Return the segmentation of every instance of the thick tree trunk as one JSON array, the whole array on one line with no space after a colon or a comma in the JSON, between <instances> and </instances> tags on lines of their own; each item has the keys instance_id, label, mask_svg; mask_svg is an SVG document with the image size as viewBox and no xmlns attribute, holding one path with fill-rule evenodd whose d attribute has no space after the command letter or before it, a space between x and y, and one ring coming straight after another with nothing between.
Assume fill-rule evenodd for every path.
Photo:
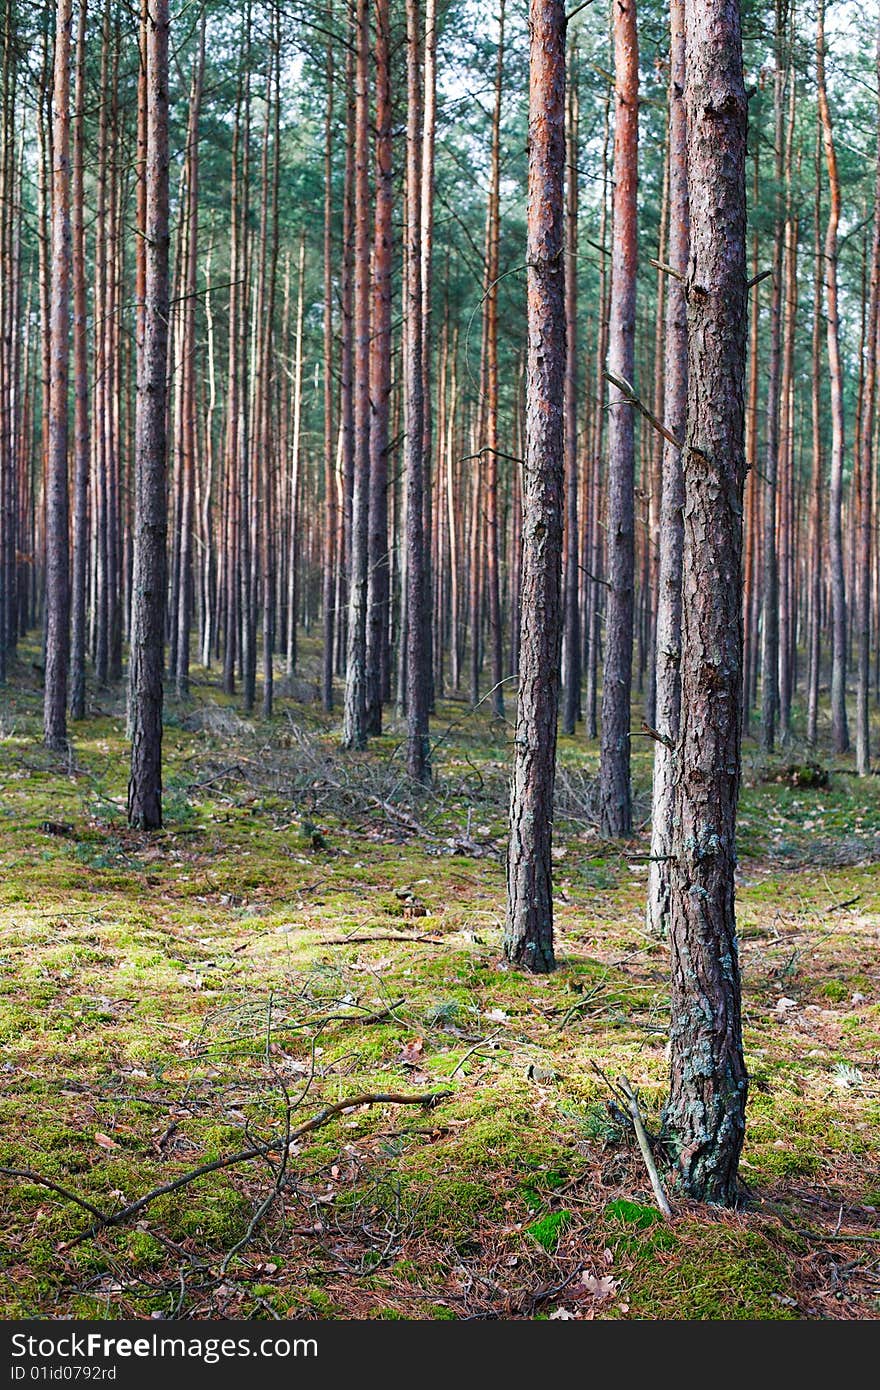
<instances>
[{"instance_id":1,"label":"thick tree trunk","mask_svg":"<svg viewBox=\"0 0 880 1390\"><path fill-rule=\"evenodd\" d=\"M564 265L565 65L565 14L562 0L530 0L529 187L527 261L528 345L519 690L511 795L504 956L535 973L554 969L551 853L561 634L561 576L564 493L565 276Z\"/></svg>"},{"instance_id":2,"label":"thick tree trunk","mask_svg":"<svg viewBox=\"0 0 880 1390\"><path fill-rule=\"evenodd\" d=\"M163 688L162 679L166 569L166 370L167 358L169 225L168 80L169 0L150 0L146 21L146 92L147 112L145 286L142 342L139 346L135 470L135 524L129 688L132 748L128 800L128 822L133 828L148 830L162 827L161 772Z\"/></svg>"},{"instance_id":3,"label":"thick tree trunk","mask_svg":"<svg viewBox=\"0 0 880 1390\"><path fill-rule=\"evenodd\" d=\"M679 735L683 524L682 451L665 439L662 466L662 486L659 513L659 554L655 673L655 726L662 739L654 744L651 858L648 883L647 930L665 936L668 926L670 869L676 760L674 751ZM688 331L684 280L687 270L690 230L687 159L687 132L685 102L685 0L670 0L671 33L669 107L669 209L668 264L675 273L667 288L663 415L666 428L677 440L684 441L687 417L688 389Z\"/></svg>"},{"instance_id":4,"label":"thick tree trunk","mask_svg":"<svg viewBox=\"0 0 880 1390\"><path fill-rule=\"evenodd\" d=\"M71 256L70 181L70 64L72 21L72 0L58 0L56 11L52 137L52 259L50 329L49 447L46 470L46 651L44 697L44 737L48 748L65 749L67 744L67 695L70 633L69 518L68 469L68 399Z\"/></svg>"},{"instance_id":5,"label":"thick tree trunk","mask_svg":"<svg viewBox=\"0 0 880 1390\"><path fill-rule=\"evenodd\" d=\"M681 696L670 885L670 946L672 961L670 1093L664 1117L664 1133L685 1190L696 1199L732 1206L737 1199L737 1169L744 1133L747 1080L742 1051L740 988L734 903L735 825L740 765L742 666L742 502L745 471L743 396L747 324L745 170L747 103L743 79L739 0L685 0L687 148L691 243L687 282L689 373L685 468Z\"/></svg>"},{"instance_id":6,"label":"thick tree trunk","mask_svg":"<svg viewBox=\"0 0 880 1390\"><path fill-rule=\"evenodd\" d=\"M620 388L611 384L609 421L606 644L603 674L600 767L600 828L606 838L630 835L632 827L630 772L630 736L634 592L634 412ZM613 7L615 78L615 105L612 274L609 337L609 373L632 387L634 379L634 347L638 237L638 111L639 93L638 42L635 0L618 0Z\"/></svg>"}]
</instances>

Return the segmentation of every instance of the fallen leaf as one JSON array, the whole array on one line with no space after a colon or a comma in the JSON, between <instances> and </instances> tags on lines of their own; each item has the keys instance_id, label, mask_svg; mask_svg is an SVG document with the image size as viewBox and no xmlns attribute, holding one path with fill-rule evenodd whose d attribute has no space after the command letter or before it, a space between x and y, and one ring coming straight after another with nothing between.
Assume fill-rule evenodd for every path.
<instances>
[{"instance_id":1,"label":"fallen leaf","mask_svg":"<svg viewBox=\"0 0 880 1390\"><path fill-rule=\"evenodd\" d=\"M597 1276L585 1270L581 1275L580 1283L584 1290L598 1300L614 1297L620 1282L607 1275Z\"/></svg>"},{"instance_id":2,"label":"fallen leaf","mask_svg":"<svg viewBox=\"0 0 880 1390\"><path fill-rule=\"evenodd\" d=\"M95 1142L101 1147L106 1150L114 1150L120 1146L109 1136L100 1132L96 1132L94 1136Z\"/></svg>"},{"instance_id":3,"label":"fallen leaf","mask_svg":"<svg viewBox=\"0 0 880 1390\"><path fill-rule=\"evenodd\" d=\"M404 1044L401 1049L399 1060L405 1065L416 1066L420 1064L421 1058L424 1051L424 1044L422 1038L418 1037Z\"/></svg>"},{"instance_id":4,"label":"fallen leaf","mask_svg":"<svg viewBox=\"0 0 880 1390\"><path fill-rule=\"evenodd\" d=\"M489 1021L505 1024L509 1021L509 1015L499 1007L487 1012L485 1016Z\"/></svg>"}]
</instances>

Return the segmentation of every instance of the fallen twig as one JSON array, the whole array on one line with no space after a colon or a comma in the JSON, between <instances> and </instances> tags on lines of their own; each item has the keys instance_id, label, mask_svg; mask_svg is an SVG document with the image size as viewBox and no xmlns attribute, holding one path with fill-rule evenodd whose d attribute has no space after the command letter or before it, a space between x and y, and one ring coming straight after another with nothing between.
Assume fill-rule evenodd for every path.
<instances>
[{"instance_id":1,"label":"fallen twig","mask_svg":"<svg viewBox=\"0 0 880 1390\"><path fill-rule=\"evenodd\" d=\"M378 942L395 941L405 943L424 943L438 945L446 944L443 938L430 937L422 935L414 935L410 936L400 933L385 933L349 935L345 937L319 938L315 944L331 946L338 946L350 944L368 944L372 942Z\"/></svg>"},{"instance_id":2,"label":"fallen twig","mask_svg":"<svg viewBox=\"0 0 880 1390\"><path fill-rule=\"evenodd\" d=\"M658 1206L667 1220L672 1219L672 1211L655 1164L649 1139L645 1130L639 1107L637 1094L626 1077L622 1075L618 1077L618 1085L626 1099L640 1149L651 1183Z\"/></svg>"},{"instance_id":3,"label":"fallen twig","mask_svg":"<svg viewBox=\"0 0 880 1390\"><path fill-rule=\"evenodd\" d=\"M432 1108L451 1093L447 1091L411 1094L393 1093L363 1093L328 1106L294 1129L288 1129L287 1133L222 1158L207 1163L155 1188L115 1212L105 1212L92 1203L54 1181L32 1170L0 1167L0 1175L15 1177L47 1187L95 1216L96 1224L78 1238L76 1242L90 1238L103 1228L118 1226L143 1210L156 1199L178 1190L205 1176L275 1152L328 1123L339 1114L362 1107L377 1104L414 1105Z\"/></svg>"},{"instance_id":4,"label":"fallen twig","mask_svg":"<svg viewBox=\"0 0 880 1390\"><path fill-rule=\"evenodd\" d=\"M497 1031L491 1035L476 1042L463 1056L450 1074L450 1079L454 1077L464 1065L467 1060L482 1047L494 1041L500 1035L500 1030Z\"/></svg>"}]
</instances>

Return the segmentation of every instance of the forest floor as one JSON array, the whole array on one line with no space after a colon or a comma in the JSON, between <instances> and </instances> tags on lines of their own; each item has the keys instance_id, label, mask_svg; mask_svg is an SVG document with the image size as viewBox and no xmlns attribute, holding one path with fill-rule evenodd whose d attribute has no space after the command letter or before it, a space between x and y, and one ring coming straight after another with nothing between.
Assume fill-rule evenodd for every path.
<instances>
[{"instance_id":1,"label":"forest floor","mask_svg":"<svg viewBox=\"0 0 880 1390\"><path fill-rule=\"evenodd\" d=\"M626 845L603 843L592 819L597 747L562 738L556 839L558 971L548 979L505 970L500 951L510 727L460 702L442 702L433 721L435 789L425 797L407 786L394 730L357 756L339 754L337 722L322 715L307 678L280 685L277 717L245 719L212 679L195 681L190 702L166 707L165 831L155 837L129 832L124 819L127 769L122 690L103 693L73 733L69 760L43 749L37 649L24 648L0 708L0 1165L41 1175L108 1215L197 1167L261 1145L268 1151L159 1196L118 1226L107 1226L67 1196L28 1177L0 1176L0 1313L4 1317L862 1319L880 1314L880 778L856 779L849 760L820 759L828 785L800 785L805 754L795 745L767 768L747 741L740 827L739 918L750 1089L741 1210L725 1213L676 1199L672 1225L661 1222L638 1150L595 1067L636 1084L649 1128L656 1131L667 1082L668 948L643 930L647 826ZM436 1095L432 1106L381 1103L345 1110L320 1128L294 1133L324 1107L366 1093ZM640 820L647 819L652 745L639 737L633 767Z\"/></svg>"}]
</instances>

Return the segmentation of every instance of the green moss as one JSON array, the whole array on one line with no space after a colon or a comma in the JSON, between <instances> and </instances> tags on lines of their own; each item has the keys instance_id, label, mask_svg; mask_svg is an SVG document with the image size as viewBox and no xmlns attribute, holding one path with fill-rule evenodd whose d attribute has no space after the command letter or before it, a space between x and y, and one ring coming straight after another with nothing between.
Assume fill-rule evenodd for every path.
<instances>
[{"instance_id":1,"label":"green moss","mask_svg":"<svg viewBox=\"0 0 880 1390\"><path fill-rule=\"evenodd\" d=\"M547 1251L552 1253L556 1249L561 1233L572 1218L571 1213L563 1209L546 1213L541 1219L524 1228L525 1233L530 1236Z\"/></svg>"},{"instance_id":2,"label":"green moss","mask_svg":"<svg viewBox=\"0 0 880 1390\"><path fill-rule=\"evenodd\" d=\"M673 1256L667 1248L657 1248L649 1242L627 1247L628 1269L622 1286L630 1306L630 1316L654 1319L674 1318L688 1320L782 1320L796 1318L799 1313L781 1299L793 1299L793 1275L791 1266L781 1251L760 1235L721 1224L711 1225L689 1220L678 1224L678 1240Z\"/></svg>"}]
</instances>

